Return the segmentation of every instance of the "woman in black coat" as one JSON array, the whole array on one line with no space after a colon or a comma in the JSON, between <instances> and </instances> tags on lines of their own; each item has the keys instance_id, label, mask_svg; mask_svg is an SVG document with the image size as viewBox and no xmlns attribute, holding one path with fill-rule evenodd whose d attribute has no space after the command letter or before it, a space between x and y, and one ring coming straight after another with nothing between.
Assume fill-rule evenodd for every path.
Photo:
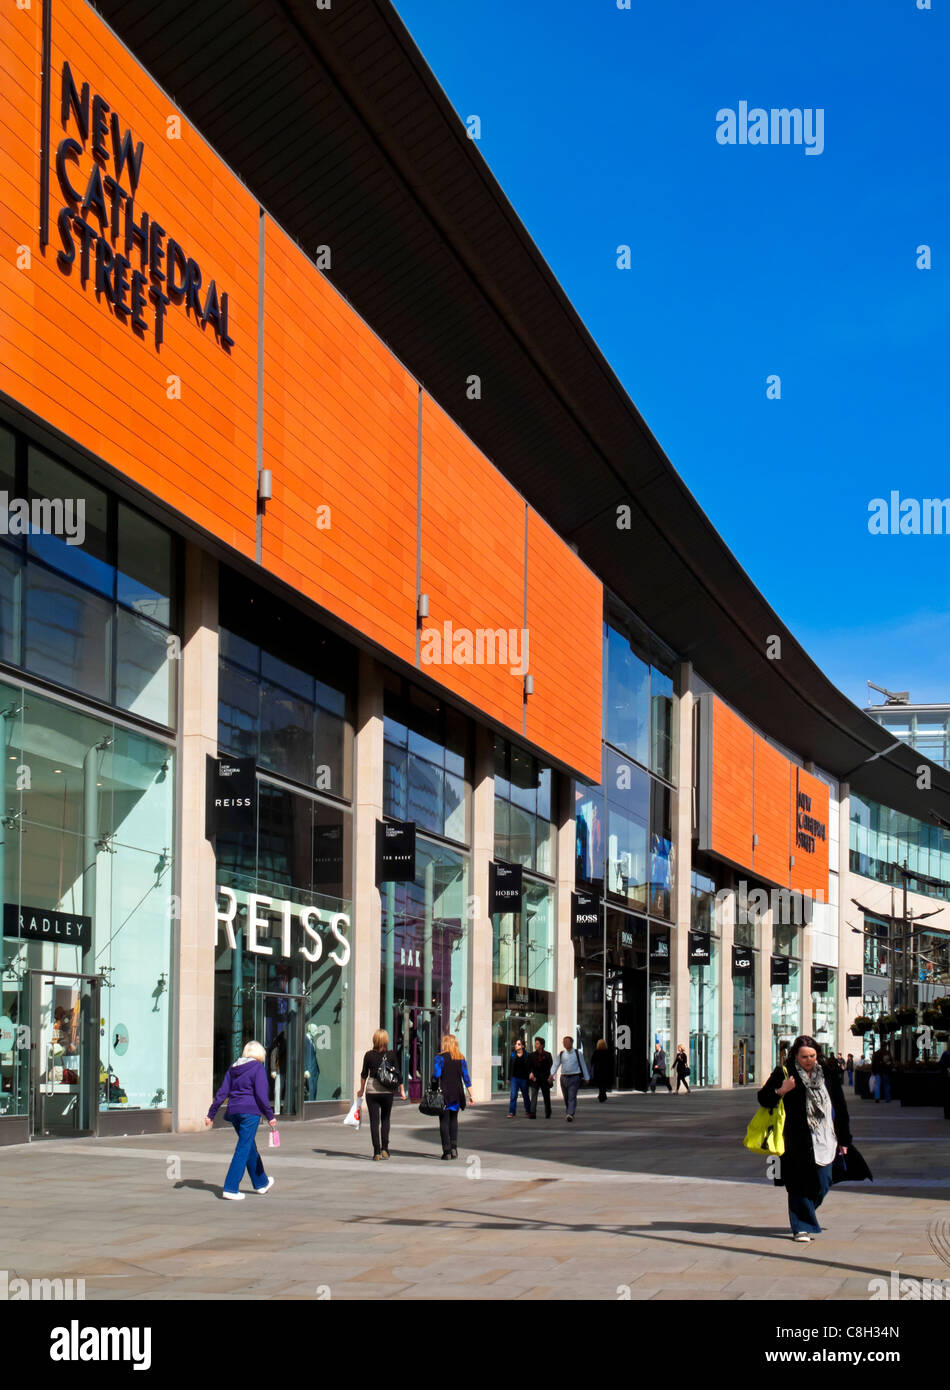
<instances>
[{"instance_id":1,"label":"woman in black coat","mask_svg":"<svg viewBox=\"0 0 950 1390\"><path fill-rule=\"evenodd\" d=\"M591 1081L598 1089L598 1102L605 1102L607 1098L607 1090L611 1086L613 1078L613 1068L612 1059L605 1039L599 1039L591 1060Z\"/></svg>"},{"instance_id":2,"label":"woman in black coat","mask_svg":"<svg viewBox=\"0 0 950 1390\"><path fill-rule=\"evenodd\" d=\"M785 1107L784 1152L780 1160L780 1174L774 1181L787 1189L790 1226L794 1241L806 1242L821 1231L816 1214L832 1183L832 1165L837 1154L846 1154L851 1142L849 1117L837 1063L822 1057L820 1045L811 1037L801 1036L792 1044L785 1067L777 1067L758 1094L759 1105L771 1110L782 1098Z\"/></svg>"}]
</instances>

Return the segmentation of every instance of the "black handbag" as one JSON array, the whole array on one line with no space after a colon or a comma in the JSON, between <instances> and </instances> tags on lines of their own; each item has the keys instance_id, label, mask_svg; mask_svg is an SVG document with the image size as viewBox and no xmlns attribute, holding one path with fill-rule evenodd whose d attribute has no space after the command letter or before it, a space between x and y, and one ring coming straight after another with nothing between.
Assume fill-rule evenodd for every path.
<instances>
[{"instance_id":1,"label":"black handbag","mask_svg":"<svg viewBox=\"0 0 950 1390\"><path fill-rule=\"evenodd\" d=\"M855 1147L851 1144L846 1155L837 1154L833 1160L831 1181L833 1185L845 1182L874 1181L871 1172L865 1160Z\"/></svg>"},{"instance_id":2,"label":"black handbag","mask_svg":"<svg viewBox=\"0 0 950 1390\"><path fill-rule=\"evenodd\" d=\"M423 1092L419 1106L419 1110L423 1115L432 1116L441 1116L445 1108L445 1102L443 1092L437 1082L433 1081Z\"/></svg>"},{"instance_id":3,"label":"black handbag","mask_svg":"<svg viewBox=\"0 0 950 1390\"><path fill-rule=\"evenodd\" d=\"M383 1086L391 1090L397 1089L402 1083L402 1076L387 1053L383 1053L379 1062L376 1079Z\"/></svg>"}]
</instances>

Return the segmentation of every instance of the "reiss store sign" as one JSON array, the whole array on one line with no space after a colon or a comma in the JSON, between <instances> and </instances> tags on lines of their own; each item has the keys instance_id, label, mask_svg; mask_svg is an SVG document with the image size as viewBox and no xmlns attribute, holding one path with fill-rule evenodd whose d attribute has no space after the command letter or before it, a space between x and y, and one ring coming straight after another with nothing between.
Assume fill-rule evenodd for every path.
<instances>
[{"instance_id":1,"label":"reiss store sign","mask_svg":"<svg viewBox=\"0 0 950 1390\"><path fill-rule=\"evenodd\" d=\"M290 958L298 954L314 965L325 956L341 968L349 962L351 949L347 936L351 921L347 914L299 905L262 894L240 891L218 884L218 903L215 914L217 942L223 929L228 948L237 949L236 929L242 932L244 950L257 955Z\"/></svg>"}]
</instances>

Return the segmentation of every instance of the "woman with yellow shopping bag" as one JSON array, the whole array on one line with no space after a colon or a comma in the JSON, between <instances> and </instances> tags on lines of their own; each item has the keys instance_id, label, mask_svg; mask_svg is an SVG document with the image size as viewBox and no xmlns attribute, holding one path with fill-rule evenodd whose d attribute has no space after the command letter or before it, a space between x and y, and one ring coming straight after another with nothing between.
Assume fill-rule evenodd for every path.
<instances>
[{"instance_id":1,"label":"woman with yellow shopping bag","mask_svg":"<svg viewBox=\"0 0 950 1390\"><path fill-rule=\"evenodd\" d=\"M775 1184L786 1187L792 1239L805 1243L821 1232L816 1213L832 1184L832 1166L837 1155L847 1155L851 1140L849 1116L837 1064L823 1058L820 1046L812 1037L800 1036L792 1044L785 1066L777 1067L758 1094L759 1104L767 1111L777 1111L780 1105L784 1106L783 1144L767 1151L777 1154L778 1175Z\"/></svg>"}]
</instances>

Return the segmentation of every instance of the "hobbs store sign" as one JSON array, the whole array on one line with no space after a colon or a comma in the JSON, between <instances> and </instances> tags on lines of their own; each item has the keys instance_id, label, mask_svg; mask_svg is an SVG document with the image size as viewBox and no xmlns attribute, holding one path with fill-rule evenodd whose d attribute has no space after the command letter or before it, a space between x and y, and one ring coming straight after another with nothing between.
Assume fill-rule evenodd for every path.
<instances>
[{"instance_id":1,"label":"hobbs store sign","mask_svg":"<svg viewBox=\"0 0 950 1390\"><path fill-rule=\"evenodd\" d=\"M350 917L343 913L332 913L312 907L297 906L289 901L277 900L263 894L238 892L232 888L218 885L218 905L216 911L216 943L223 928L229 948L236 949L235 924L244 934L243 948L254 955L290 957L299 954L311 963L318 963L326 952L327 958L342 968L349 962L351 949L346 934L350 926ZM298 943L294 950L294 936ZM237 921L239 910L242 920Z\"/></svg>"}]
</instances>

